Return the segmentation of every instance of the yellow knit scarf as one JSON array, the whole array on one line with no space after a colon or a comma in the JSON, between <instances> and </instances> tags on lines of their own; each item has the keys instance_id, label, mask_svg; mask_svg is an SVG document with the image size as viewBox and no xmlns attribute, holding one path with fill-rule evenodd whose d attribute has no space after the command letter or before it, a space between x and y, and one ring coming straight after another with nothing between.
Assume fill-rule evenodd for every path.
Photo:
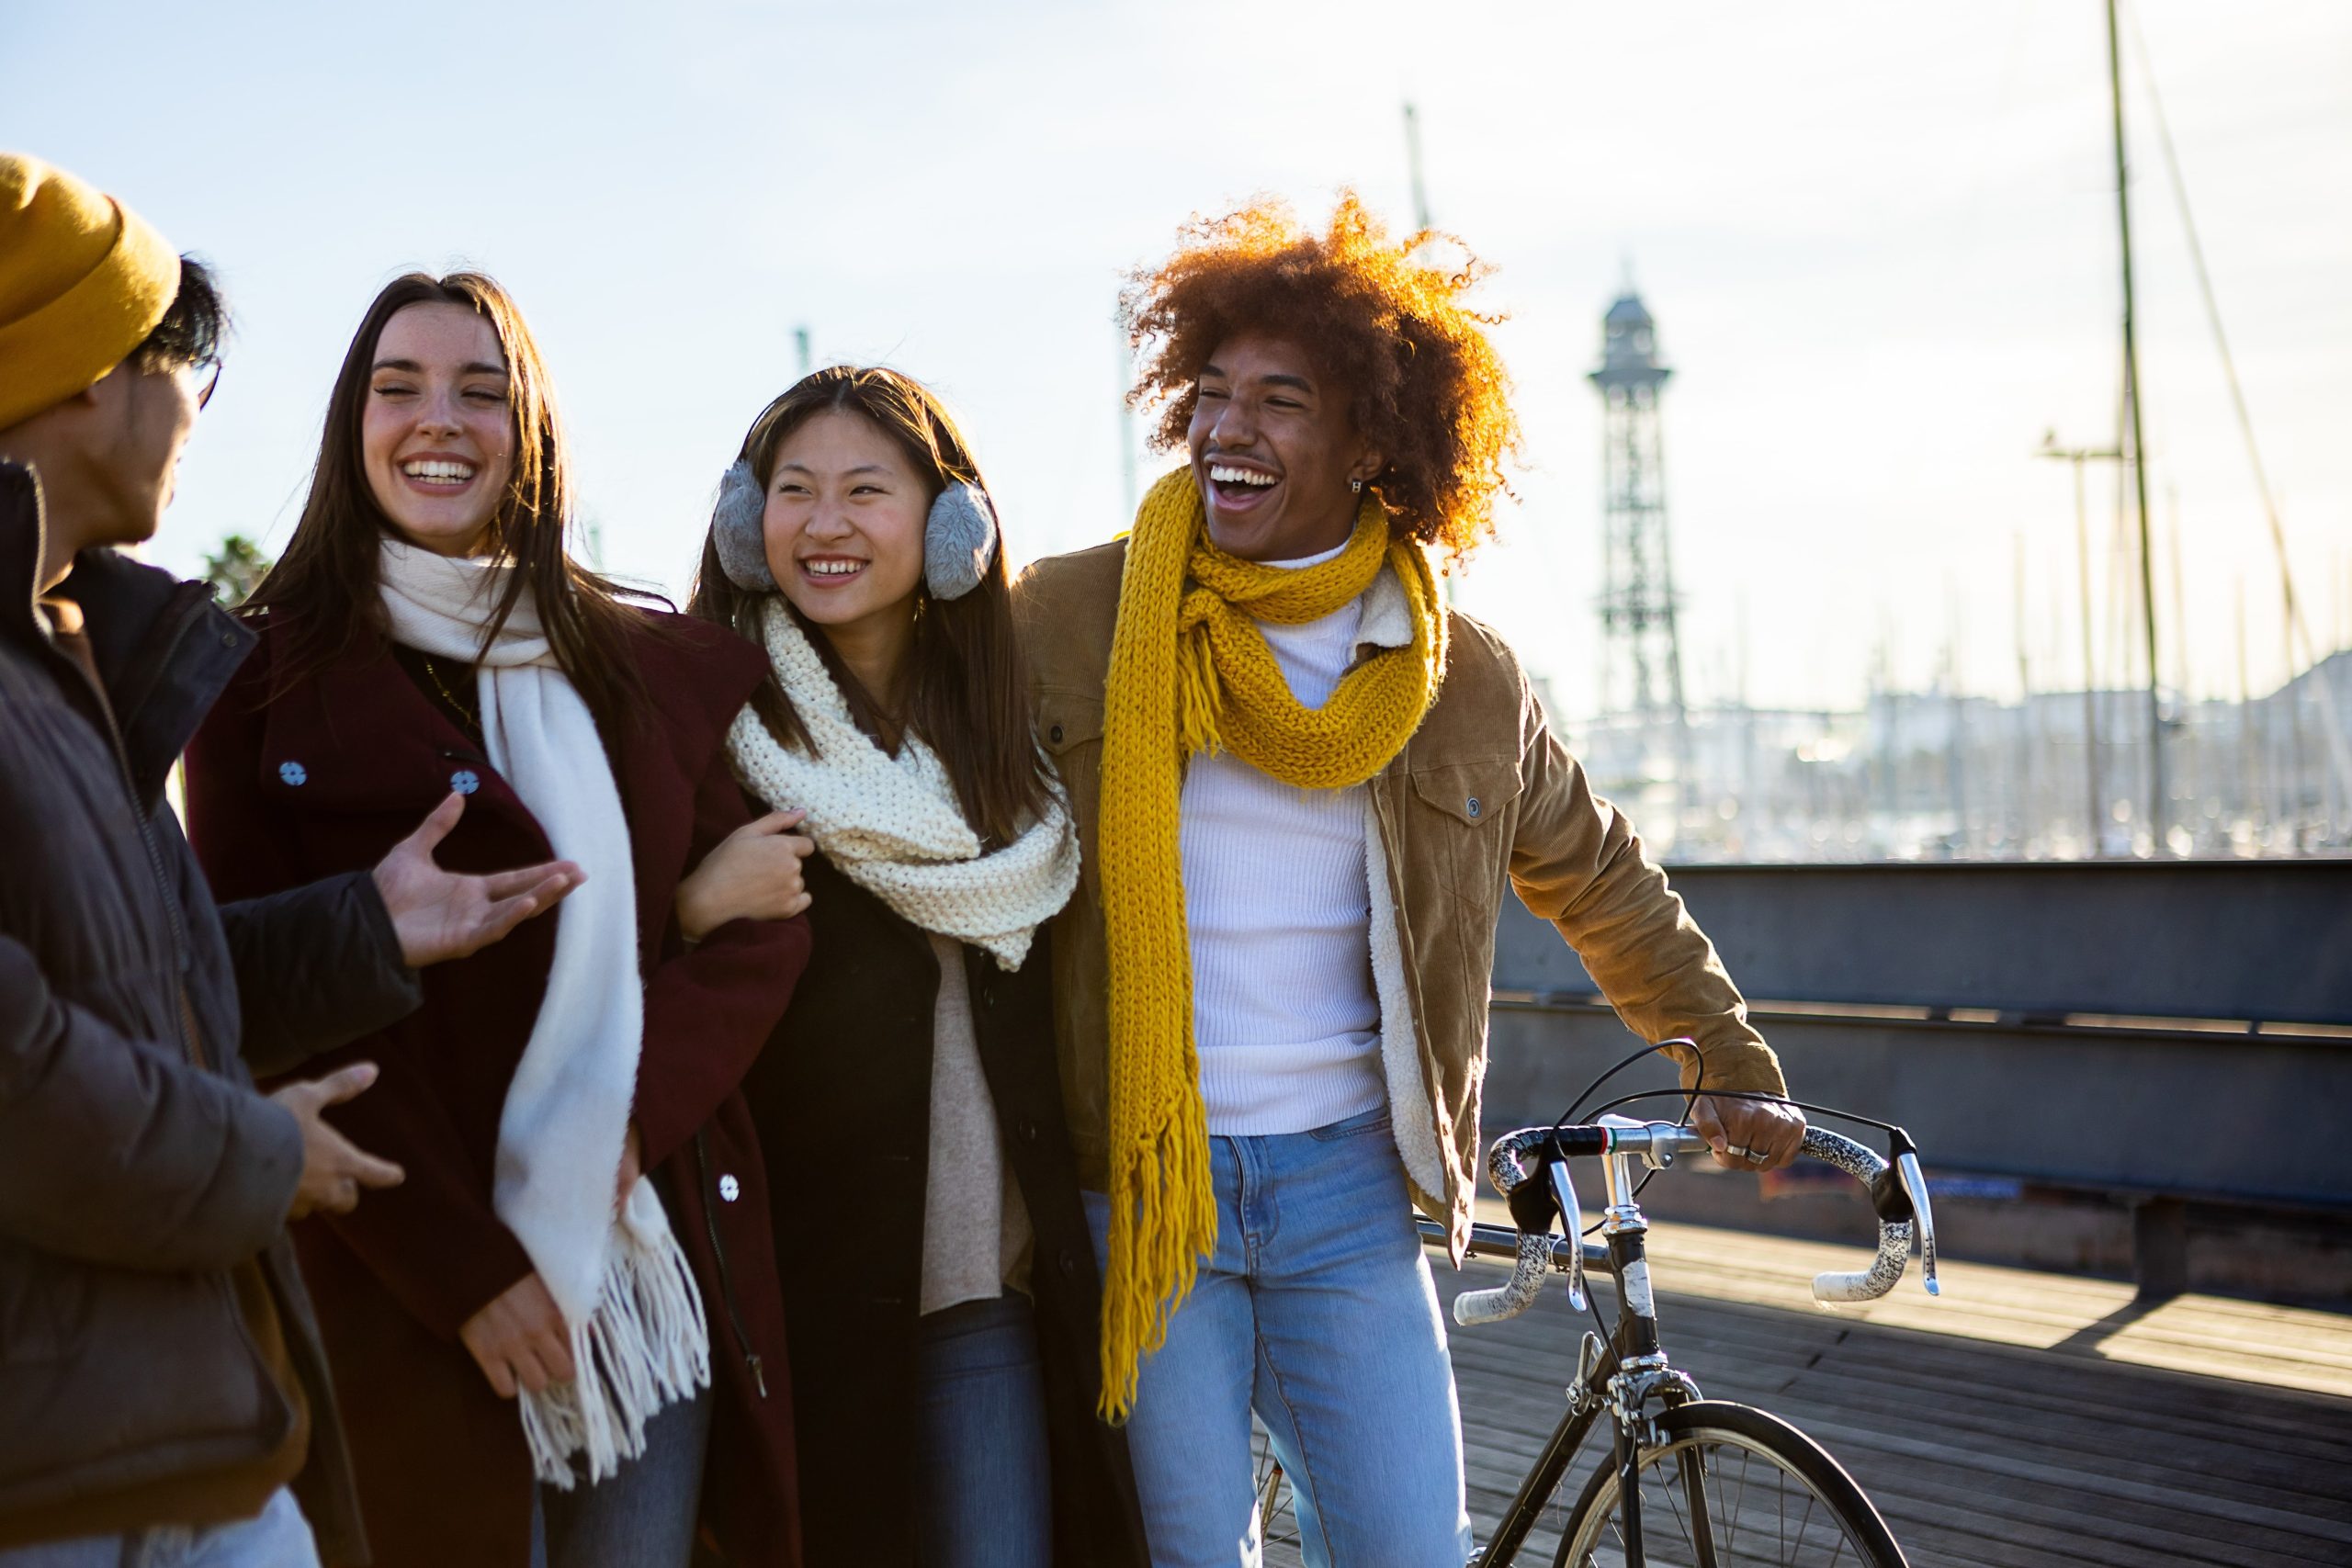
<instances>
[{"instance_id":1,"label":"yellow knit scarf","mask_svg":"<svg viewBox=\"0 0 2352 1568\"><path fill-rule=\"evenodd\" d=\"M1101 1411L1116 1421L1133 1406L1140 1356L1158 1348L1217 1235L1204 1104L1199 1088L1178 818L1182 761L1195 752L1228 751L1273 777L1304 788L1344 788L1371 779L1399 752L1433 701L1446 661L1446 619L1428 556L1416 543L1391 541L1385 511L1367 494L1350 541L1338 557L1308 568L1283 570L1232 558L1208 540L1202 501L1189 468L1158 481L1140 505L1125 558L1106 687L1097 845L1109 952L1110 1224L1102 1314ZM1300 705L1256 623L1305 624L1334 613L1368 590L1384 564L1393 567L1407 591L1414 626L1411 645L1383 651L1350 671L1320 710Z\"/></svg>"}]
</instances>

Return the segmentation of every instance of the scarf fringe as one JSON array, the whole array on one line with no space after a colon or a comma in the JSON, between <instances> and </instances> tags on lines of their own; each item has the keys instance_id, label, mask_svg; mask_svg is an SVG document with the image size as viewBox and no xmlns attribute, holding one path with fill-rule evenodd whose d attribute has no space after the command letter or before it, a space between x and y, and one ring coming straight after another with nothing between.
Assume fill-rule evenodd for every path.
<instances>
[{"instance_id":1,"label":"scarf fringe","mask_svg":"<svg viewBox=\"0 0 2352 1568\"><path fill-rule=\"evenodd\" d=\"M1204 1107L1197 1092L1173 1108L1173 1119L1154 1139L1123 1151L1112 1175L1113 1192L1133 1192L1136 1201L1113 1206L1107 1250L1114 1270L1104 1281L1099 1414L1113 1425L1123 1424L1132 1412L1139 1379L1140 1359L1162 1348L1174 1314L1190 1294L1204 1255L1192 1241L1204 1235L1213 1247L1217 1225Z\"/></svg>"},{"instance_id":2,"label":"scarf fringe","mask_svg":"<svg viewBox=\"0 0 2352 1568\"><path fill-rule=\"evenodd\" d=\"M582 1479L594 1485L616 1474L622 1462L643 1456L645 1426L658 1412L711 1384L707 1319L684 1249L667 1227L650 1238L626 1219L616 1227L601 1298L593 1316L570 1330L576 1378L520 1397L521 1416L537 1479L568 1492Z\"/></svg>"},{"instance_id":3,"label":"scarf fringe","mask_svg":"<svg viewBox=\"0 0 2352 1568\"><path fill-rule=\"evenodd\" d=\"M1204 639L1189 639L1179 647L1177 660L1179 686L1177 705L1179 756L1216 755L1225 749L1218 728L1218 716L1226 705L1226 693L1210 644Z\"/></svg>"}]
</instances>

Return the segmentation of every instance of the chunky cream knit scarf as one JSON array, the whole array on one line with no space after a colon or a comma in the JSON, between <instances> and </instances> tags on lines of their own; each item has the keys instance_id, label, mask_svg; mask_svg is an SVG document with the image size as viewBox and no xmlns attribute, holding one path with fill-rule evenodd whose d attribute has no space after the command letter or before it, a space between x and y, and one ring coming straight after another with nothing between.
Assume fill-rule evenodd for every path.
<instances>
[{"instance_id":1,"label":"chunky cream knit scarf","mask_svg":"<svg viewBox=\"0 0 2352 1568\"><path fill-rule=\"evenodd\" d=\"M1037 927L1060 910L1077 885L1079 846L1066 804L1057 790L1044 816L1009 844L989 853L966 819L944 765L921 737L909 734L894 758L857 728L836 682L780 596L772 596L763 606L763 633L773 668L815 744L813 756L779 743L752 706L740 713L728 738L737 776L773 809L806 809L805 828L833 865L922 930L981 947L1007 972L1020 968ZM1002 737L1004 745L1034 746L1032 737Z\"/></svg>"},{"instance_id":2,"label":"chunky cream knit scarf","mask_svg":"<svg viewBox=\"0 0 2352 1568\"><path fill-rule=\"evenodd\" d=\"M479 664L479 713L490 761L537 819L556 852L589 873L555 914L554 954L537 1016L502 1109L492 1206L522 1244L568 1325L576 1380L519 1395L521 1417L538 1478L570 1490L579 1455L591 1483L616 1473L621 1461L642 1454L646 1420L710 1381L707 1321L697 1288L651 1181L641 1179L616 1214L613 1193L634 1100L644 1023L632 857L620 796L589 709L556 660L527 592L486 649L482 638L512 564L447 558L388 538L380 552L381 594L395 640L430 654Z\"/></svg>"}]
</instances>

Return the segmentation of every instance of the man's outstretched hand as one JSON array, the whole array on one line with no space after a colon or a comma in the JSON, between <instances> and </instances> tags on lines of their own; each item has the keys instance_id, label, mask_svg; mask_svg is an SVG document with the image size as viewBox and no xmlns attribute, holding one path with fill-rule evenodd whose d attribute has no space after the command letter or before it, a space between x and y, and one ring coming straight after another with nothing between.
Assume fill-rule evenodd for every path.
<instances>
[{"instance_id":1,"label":"man's outstretched hand","mask_svg":"<svg viewBox=\"0 0 2352 1568\"><path fill-rule=\"evenodd\" d=\"M463 957L503 938L524 920L552 907L585 880L585 873L572 862L560 861L484 875L452 873L437 866L433 852L461 818L466 798L454 791L374 868L373 878L394 925L404 962L413 968Z\"/></svg>"}]
</instances>

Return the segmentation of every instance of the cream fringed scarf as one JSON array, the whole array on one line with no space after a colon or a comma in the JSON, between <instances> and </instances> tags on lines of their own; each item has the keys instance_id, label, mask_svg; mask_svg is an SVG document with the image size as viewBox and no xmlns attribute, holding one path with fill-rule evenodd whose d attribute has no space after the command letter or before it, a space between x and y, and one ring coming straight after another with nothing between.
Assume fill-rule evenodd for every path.
<instances>
[{"instance_id":1,"label":"cream fringed scarf","mask_svg":"<svg viewBox=\"0 0 2352 1568\"><path fill-rule=\"evenodd\" d=\"M838 687L780 596L763 606L763 630L771 664L815 744L813 756L780 744L748 705L735 721L728 740L738 778L773 808L807 810L806 829L832 863L913 925L987 950L1007 972L1021 967L1036 927L1058 912L1078 883L1080 849L1066 805L1057 791L1045 815L1011 843L989 852L966 820L945 767L921 737L908 735L894 758L858 728ZM1028 737L1007 737L1004 744L1034 744Z\"/></svg>"},{"instance_id":2,"label":"cream fringed scarf","mask_svg":"<svg viewBox=\"0 0 2352 1568\"><path fill-rule=\"evenodd\" d=\"M1390 539L1386 512L1367 493L1349 545L1333 559L1289 570L1237 559L1208 541L1197 484L1187 468L1159 480L1142 502L1127 547L1106 685L1097 844L1109 963L1110 1224L1102 1313L1102 1413L1118 1419L1132 1406L1140 1356L1157 1348L1216 1239L1216 1219L1193 1030L1191 970L1178 830L1182 762L1195 751L1227 751L1272 777L1303 788L1342 788L1365 782L1396 756L1433 702L1446 662L1446 618L1427 554L1416 544ZM1385 564L1396 570L1411 610L1413 642L1375 655L1349 672L1319 710L1299 705L1256 623L1304 624L1336 612L1368 589Z\"/></svg>"},{"instance_id":3,"label":"cream fringed scarf","mask_svg":"<svg viewBox=\"0 0 2352 1568\"><path fill-rule=\"evenodd\" d=\"M543 829L555 852L589 873L556 914L554 956L538 1012L501 1112L492 1208L520 1241L563 1314L577 1378L519 1396L521 1416L538 1479L569 1490L579 1456L593 1484L643 1451L645 1424L656 1412L710 1382L707 1326L698 1290L651 1181L641 1179L616 1214L613 1194L634 1099L644 1022L630 840L616 786L590 712L556 660L527 593L486 649L482 637L511 565L446 558L389 539L381 546L381 590L395 640L434 655L479 664L480 714L488 757Z\"/></svg>"}]
</instances>

